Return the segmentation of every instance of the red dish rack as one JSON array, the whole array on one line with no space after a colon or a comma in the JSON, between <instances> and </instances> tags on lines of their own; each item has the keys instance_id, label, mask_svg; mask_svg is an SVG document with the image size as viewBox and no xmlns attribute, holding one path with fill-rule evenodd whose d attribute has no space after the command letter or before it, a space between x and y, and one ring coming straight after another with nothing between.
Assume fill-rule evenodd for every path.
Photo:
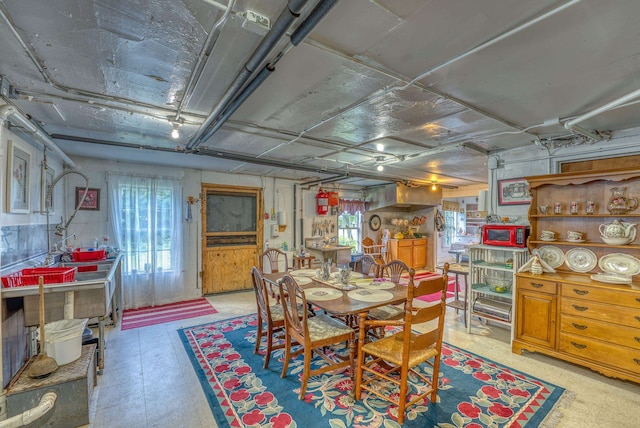
<instances>
[{"instance_id":1,"label":"red dish rack","mask_svg":"<svg viewBox=\"0 0 640 428\"><path fill-rule=\"evenodd\" d=\"M95 261L106 260L106 249L86 249L76 248L72 253L74 263L75 262Z\"/></svg>"},{"instance_id":2,"label":"red dish rack","mask_svg":"<svg viewBox=\"0 0 640 428\"><path fill-rule=\"evenodd\" d=\"M4 288L34 285L38 285L38 278L42 276L45 284L54 284L74 281L76 269L75 267L68 267L52 268L44 267L42 268L34 268L24 269L18 272L8 275L2 277L2 283Z\"/></svg>"}]
</instances>

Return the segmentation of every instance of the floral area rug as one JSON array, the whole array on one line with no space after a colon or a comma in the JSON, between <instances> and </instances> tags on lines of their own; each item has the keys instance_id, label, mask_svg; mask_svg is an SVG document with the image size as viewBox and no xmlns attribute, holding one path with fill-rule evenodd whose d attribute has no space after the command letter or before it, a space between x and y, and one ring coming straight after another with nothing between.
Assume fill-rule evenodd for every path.
<instances>
[{"instance_id":1,"label":"floral area rug","mask_svg":"<svg viewBox=\"0 0 640 428\"><path fill-rule=\"evenodd\" d=\"M331 372L310 378L305 399L298 400L302 367L302 356L291 362L286 378L280 378L283 350L274 352L268 369L263 369L263 355L254 355L256 315L251 315L178 330L216 420L220 427L399 427L396 417L396 408L383 400L364 394L361 401L354 401L350 394L353 384L348 372ZM491 361L459 348L444 344L437 403L423 402L409 408L403 427L477 428L482 427L529 427L552 426L551 417L562 400L564 389ZM318 357L312 364L312 368L325 363ZM335 352L347 352L344 348Z\"/></svg>"}]
</instances>

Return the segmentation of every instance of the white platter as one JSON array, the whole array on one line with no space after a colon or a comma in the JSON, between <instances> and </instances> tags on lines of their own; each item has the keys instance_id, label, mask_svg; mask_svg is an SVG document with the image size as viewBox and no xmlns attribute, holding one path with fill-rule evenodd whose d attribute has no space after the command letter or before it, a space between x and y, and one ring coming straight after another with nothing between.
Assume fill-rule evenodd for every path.
<instances>
[{"instance_id":1,"label":"white platter","mask_svg":"<svg viewBox=\"0 0 640 428\"><path fill-rule=\"evenodd\" d=\"M584 248L573 248L565 253L565 264L573 271L583 273L591 271L597 264L597 256L591 250Z\"/></svg>"},{"instance_id":2,"label":"white platter","mask_svg":"<svg viewBox=\"0 0 640 428\"><path fill-rule=\"evenodd\" d=\"M545 245L538 248L540 255L541 259L543 260L553 268L557 268L562 265L565 261L565 256L563 252L557 247L549 245Z\"/></svg>"},{"instance_id":3,"label":"white platter","mask_svg":"<svg viewBox=\"0 0 640 428\"><path fill-rule=\"evenodd\" d=\"M640 260L630 255L622 253L610 253L612 254L607 254L601 257L598 263L599 268L607 273L611 274L629 276L629 277L640 273Z\"/></svg>"},{"instance_id":4,"label":"white platter","mask_svg":"<svg viewBox=\"0 0 640 428\"><path fill-rule=\"evenodd\" d=\"M314 301L322 301L333 300L339 298L343 295L342 291L335 289L327 287L316 287L312 288L308 288L304 290L307 300Z\"/></svg>"},{"instance_id":5,"label":"white platter","mask_svg":"<svg viewBox=\"0 0 640 428\"><path fill-rule=\"evenodd\" d=\"M567 239L567 242L574 243L582 243L587 241L585 239L573 240Z\"/></svg>"},{"instance_id":6,"label":"white platter","mask_svg":"<svg viewBox=\"0 0 640 428\"><path fill-rule=\"evenodd\" d=\"M597 281L606 283L617 284L630 284L633 278L624 276L612 274L596 274L590 276L591 279Z\"/></svg>"},{"instance_id":7,"label":"white platter","mask_svg":"<svg viewBox=\"0 0 640 428\"><path fill-rule=\"evenodd\" d=\"M542 241L551 242L556 241L556 238L545 238L541 237L540 240Z\"/></svg>"},{"instance_id":8,"label":"white platter","mask_svg":"<svg viewBox=\"0 0 640 428\"><path fill-rule=\"evenodd\" d=\"M308 277L298 276L299 277L294 277L294 278L299 285L305 285L310 283L313 281L312 279Z\"/></svg>"}]
</instances>

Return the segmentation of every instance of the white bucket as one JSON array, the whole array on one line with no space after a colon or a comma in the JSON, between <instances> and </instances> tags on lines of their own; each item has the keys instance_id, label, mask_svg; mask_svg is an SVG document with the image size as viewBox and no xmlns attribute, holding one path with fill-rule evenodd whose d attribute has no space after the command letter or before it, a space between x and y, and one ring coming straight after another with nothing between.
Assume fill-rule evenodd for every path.
<instances>
[{"instance_id":1,"label":"white bucket","mask_svg":"<svg viewBox=\"0 0 640 428\"><path fill-rule=\"evenodd\" d=\"M58 366L70 363L76 360L81 356L82 348L82 335L88 319L66 319L45 324L46 352L48 356L54 358Z\"/></svg>"}]
</instances>

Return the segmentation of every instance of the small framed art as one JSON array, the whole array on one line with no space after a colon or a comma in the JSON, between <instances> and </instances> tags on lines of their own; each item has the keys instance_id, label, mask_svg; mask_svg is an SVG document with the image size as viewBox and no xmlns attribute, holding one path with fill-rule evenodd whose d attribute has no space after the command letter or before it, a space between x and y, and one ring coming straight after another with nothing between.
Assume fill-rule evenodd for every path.
<instances>
[{"instance_id":1,"label":"small framed art","mask_svg":"<svg viewBox=\"0 0 640 428\"><path fill-rule=\"evenodd\" d=\"M100 211L100 188L88 188L86 195L82 204L79 208L81 210L89 210ZM82 187L76 187L76 207L79 204L86 189Z\"/></svg>"},{"instance_id":2,"label":"small framed art","mask_svg":"<svg viewBox=\"0 0 640 428\"><path fill-rule=\"evenodd\" d=\"M7 169L7 211L10 213L29 213L30 209L30 176L31 172L30 167L31 156L22 145L11 140L8 140Z\"/></svg>"},{"instance_id":3,"label":"small framed art","mask_svg":"<svg viewBox=\"0 0 640 428\"><path fill-rule=\"evenodd\" d=\"M528 183L525 179L520 178L516 179L498 180L498 201L499 205L525 205L530 203L530 196Z\"/></svg>"}]
</instances>

